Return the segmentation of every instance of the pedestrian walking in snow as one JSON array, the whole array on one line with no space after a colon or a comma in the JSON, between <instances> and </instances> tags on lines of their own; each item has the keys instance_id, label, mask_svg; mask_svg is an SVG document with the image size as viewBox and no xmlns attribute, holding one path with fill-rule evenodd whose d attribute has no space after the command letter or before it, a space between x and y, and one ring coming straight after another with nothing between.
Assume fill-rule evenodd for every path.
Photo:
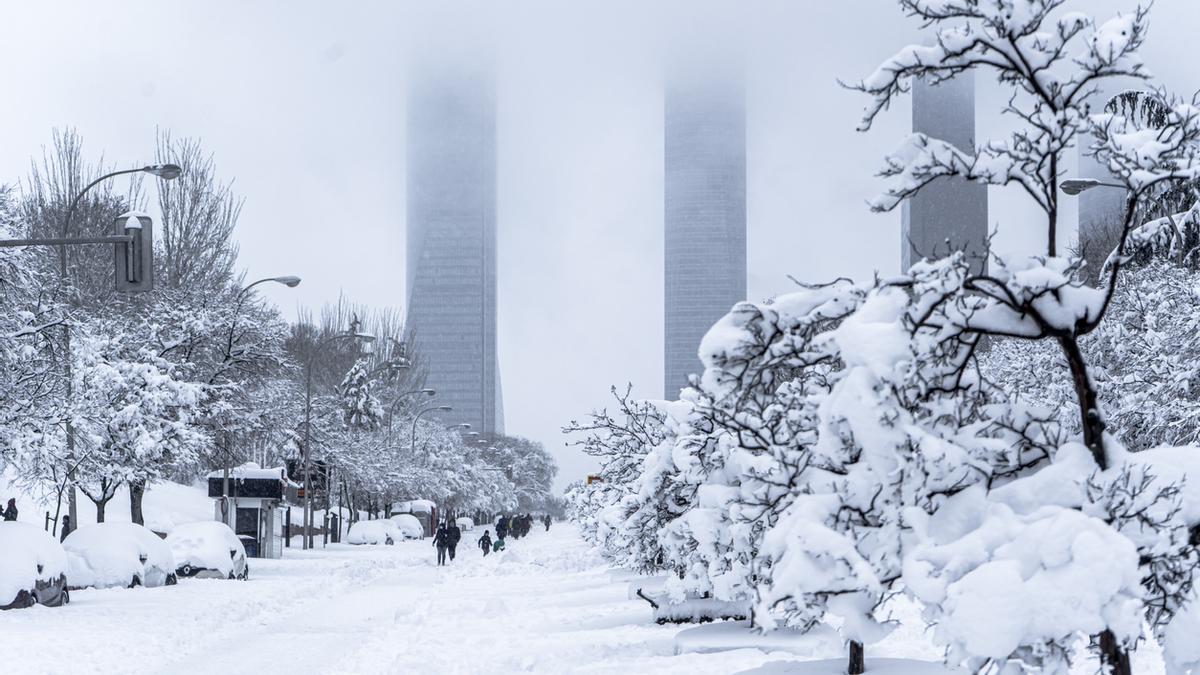
<instances>
[{"instance_id":1,"label":"pedestrian walking in snow","mask_svg":"<svg viewBox=\"0 0 1200 675\"><path fill-rule=\"evenodd\" d=\"M485 558L492 549L492 541L490 535L490 531L486 530L478 541L478 545L482 550Z\"/></svg>"},{"instance_id":2,"label":"pedestrian walking in snow","mask_svg":"<svg viewBox=\"0 0 1200 675\"><path fill-rule=\"evenodd\" d=\"M452 521L449 526L448 531L448 549L450 562L455 559L457 545L461 541L462 533L457 523Z\"/></svg>"},{"instance_id":3,"label":"pedestrian walking in snow","mask_svg":"<svg viewBox=\"0 0 1200 675\"><path fill-rule=\"evenodd\" d=\"M3 519L6 521L16 521L18 516L18 510L16 505L15 498L10 498L7 503L7 506L3 513Z\"/></svg>"},{"instance_id":4,"label":"pedestrian walking in snow","mask_svg":"<svg viewBox=\"0 0 1200 675\"><path fill-rule=\"evenodd\" d=\"M437 550L437 564L440 566L446 564L446 557L449 539L449 530L443 522L438 528L433 539L433 544Z\"/></svg>"},{"instance_id":5,"label":"pedestrian walking in snow","mask_svg":"<svg viewBox=\"0 0 1200 675\"><path fill-rule=\"evenodd\" d=\"M502 515L498 519L496 524L497 538L501 540L505 539L508 535L509 529L509 523L508 518Z\"/></svg>"},{"instance_id":6,"label":"pedestrian walking in snow","mask_svg":"<svg viewBox=\"0 0 1200 675\"><path fill-rule=\"evenodd\" d=\"M545 531L549 531L552 521L551 515L546 514L542 519L545 527Z\"/></svg>"}]
</instances>

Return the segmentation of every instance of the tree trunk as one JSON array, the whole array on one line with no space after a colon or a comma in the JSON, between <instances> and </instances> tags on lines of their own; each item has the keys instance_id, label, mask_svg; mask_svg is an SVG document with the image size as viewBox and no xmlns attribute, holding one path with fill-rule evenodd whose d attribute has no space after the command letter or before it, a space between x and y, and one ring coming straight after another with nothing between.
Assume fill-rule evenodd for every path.
<instances>
[{"instance_id":1,"label":"tree trunk","mask_svg":"<svg viewBox=\"0 0 1200 675\"><path fill-rule=\"evenodd\" d=\"M864 648L862 643L857 641L852 640L849 642L848 667L848 675L862 675L865 671L865 667Z\"/></svg>"},{"instance_id":2,"label":"tree trunk","mask_svg":"<svg viewBox=\"0 0 1200 675\"><path fill-rule=\"evenodd\" d=\"M109 500L105 498L103 501L94 501L96 508L96 522L101 523L105 522L105 512L106 506Z\"/></svg>"},{"instance_id":3,"label":"tree trunk","mask_svg":"<svg viewBox=\"0 0 1200 675\"><path fill-rule=\"evenodd\" d=\"M1132 675L1132 671L1128 652L1118 643L1114 634L1109 630L1105 630L1099 636L1100 656L1103 669L1110 675Z\"/></svg>"},{"instance_id":4,"label":"tree trunk","mask_svg":"<svg viewBox=\"0 0 1200 675\"><path fill-rule=\"evenodd\" d=\"M142 508L145 489L145 480L136 480L129 483L130 510L131 522L140 525L144 525L143 509Z\"/></svg>"},{"instance_id":5,"label":"tree trunk","mask_svg":"<svg viewBox=\"0 0 1200 675\"><path fill-rule=\"evenodd\" d=\"M1058 341L1068 362L1070 369L1080 411L1080 420L1084 443L1091 452L1098 467L1102 470L1109 468L1103 442L1103 434L1105 427L1098 400L1098 393L1088 372L1087 365L1075 337L1059 337Z\"/></svg>"}]
</instances>

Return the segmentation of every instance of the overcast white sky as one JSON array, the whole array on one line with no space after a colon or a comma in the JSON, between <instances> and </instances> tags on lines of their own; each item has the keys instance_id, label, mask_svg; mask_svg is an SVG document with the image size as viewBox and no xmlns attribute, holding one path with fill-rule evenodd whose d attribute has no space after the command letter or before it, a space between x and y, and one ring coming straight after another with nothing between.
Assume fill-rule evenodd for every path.
<instances>
[{"instance_id":1,"label":"overcast white sky","mask_svg":"<svg viewBox=\"0 0 1200 675\"><path fill-rule=\"evenodd\" d=\"M872 173L907 131L909 110L896 107L867 136L853 132L864 100L838 87L835 80L860 78L917 34L891 0L759 0L753 3L512 0L503 3L212 1L202 3L127 1L6 3L0 9L0 59L5 103L0 108L0 182L17 182L56 126L78 127L88 152L121 166L145 163L152 155L156 125L202 140L246 200L238 236L248 277L297 273L305 279L299 289L266 289L290 318L298 305L317 306L343 293L354 302L404 309L405 193L404 83L406 65L415 55L436 60L471 47L495 60L499 77L499 344L508 432L540 440L560 458L560 484L586 474L591 461L564 447L560 426L607 402L607 387L632 382L639 395L658 398L662 388L662 152L661 45L717 28L746 43L748 74L749 295L757 300L789 289L788 274L810 281L898 270L899 214L871 215L863 204L877 186ZM1200 75L1186 49L1200 28L1200 1L1157 0L1145 56L1162 85L1189 95L1200 87ZM1022 204L993 191L990 221L1000 229L999 249L1022 247ZM1067 4L1105 16L1135 4L1116 0L1080 0ZM980 130L995 127L985 110L998 99L980 76Z\"/></svg>"}]
</instances>

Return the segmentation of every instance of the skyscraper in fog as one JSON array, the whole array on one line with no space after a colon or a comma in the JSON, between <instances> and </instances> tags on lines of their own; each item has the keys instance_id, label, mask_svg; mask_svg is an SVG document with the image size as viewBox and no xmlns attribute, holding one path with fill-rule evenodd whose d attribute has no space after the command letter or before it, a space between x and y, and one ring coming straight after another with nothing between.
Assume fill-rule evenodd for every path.
<instances>
[{"instance_id":1,"label":"skyscraper in fog","mask_svg":"<svg viewBox=\"0 0 1200 675\"><path fill-rule=\"evenodd\" d=\"M705 69L709 79L699 79L677 74L668 80L664 98L665 270L665 399L676 399L689 374L702 372L697 354L702 336L736 303L746 299L746 148L745 95L743 81L740 76L713 76L718 70Z\"/></svg>"},{"instance_id":2,"label":"skyscraper in fog","mask_svg":"<svg viewBox=\"0 0 1200 675\"><path fill-rule=\"evenodd\" d=\"M902 207L902 269L906 270L914 263L924 258L941 258L956 250L964 250L976 260L975 269L982 270L986 265L986 249L988 233L988 209L987 186L954 177L937 178L913 197L906 200ZM931 85L920 79L914 79L912 86L912 131L951 143L960 150L973 152L975 147L975 88L973 75L969 70L937 85Z\"/></svg>"},{"instance_id":3,"label":"skyscraper in fog","mask_svg":"<svg viewBox=\"0 0 1200 675\"><path fill-rule=\"evenodd\" d=\"M496 114L494 80L489 72L440 69L416 74L409 84L407 111L407 328L427 377L425 385L438 391L434 404L453 406L453 410L438 417L446 424L468 423L482 433L503 432L502 400L497 362L496 223Z\"/></svg>"}]
</instances>

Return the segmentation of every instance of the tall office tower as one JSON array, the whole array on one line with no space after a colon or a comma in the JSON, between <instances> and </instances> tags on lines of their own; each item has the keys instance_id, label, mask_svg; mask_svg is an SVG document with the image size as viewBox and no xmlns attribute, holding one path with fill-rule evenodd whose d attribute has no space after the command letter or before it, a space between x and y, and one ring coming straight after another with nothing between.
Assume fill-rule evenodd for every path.
<instances>
[{"instance_id":1,"label":"tall office tower","mask_svg":"<svg viewBox=\"0 0 1200 675\"><path fill-rule=\"evenodd\" d=\"M902 207L902 270L923 258L941 258L956 250L963 250L972 258L974 270L986 269L986 250L988 234L988 205L987 186L953 177L937 178L915 196L905 201ZM919 79L912 82L912 131L945 141L964 151L973 152L975 147L975 90L973 73L967 71L935 86Z\"/></svg>"},{"instance_id":2,"label":"tall office tower","mask_svg":"<svg viewBox=\"0 0 1200 675\"><path fill-rule=\"evenodd\" d=\"M474 430L484 433L503 433L502 399L497 361L496 222L496 110L494 81L490 73L463 69L441 69L422 72L410 82L407 107L407 285L408 291L407 328L427 378L425 385L438 391L432 404L452 406L454 411L437 415L446 424L470 423Z\"/></svg>"},{"instance_id":3,"label":"tall office tower","mask_svg":"<svg viewBox=\"0 0 1200 675\"><path fill-rule=\"evenodd\" d=\"M745 94L742 76L712 77L713 69L705 69L709 80L677 74L669 78L664 99L665 266L665 398L674 400L688 383L688 375L703 370L697 355L702 336L735 304L746 299L746 149Z\"/></svg>"}]
</instances>

